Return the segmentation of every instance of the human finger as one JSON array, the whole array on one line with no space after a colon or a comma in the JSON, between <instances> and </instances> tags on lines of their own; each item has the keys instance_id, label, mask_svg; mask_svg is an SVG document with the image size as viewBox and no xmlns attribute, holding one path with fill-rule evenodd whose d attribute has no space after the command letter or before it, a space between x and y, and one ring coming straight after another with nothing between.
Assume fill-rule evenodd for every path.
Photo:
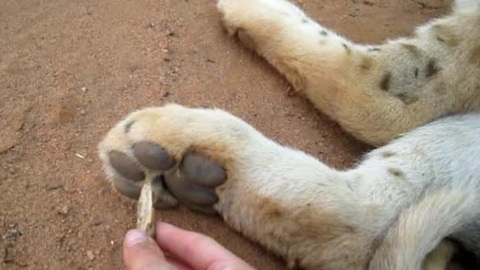
<instances>
[{"instance_id":1,"label":"human finger","mask_svg":"<svg viewBox=\"0 0 480 270\"><path fill-rule=\"evenodd\" d=\"M204 235L197 233L180 229L167 223L159 222L156 227L156 235L158 244L162 249L173 257L179 259L196 270L218 270L225 269L251 270L255 269L237 257L214 240Z\"/></svg>"},{"instance_id":2,"label":"human finger","mask_svg":"<svg viewBox=\"0 0 480 270\"><path fill-rule=\"evenodd\" d=\"M136 229L128 231L124 239L123 246L123 258L126 269L131 270L173 270L177 269L167 262L164 255L155 241L144 232Z\"/></svg>"}]
</instances>

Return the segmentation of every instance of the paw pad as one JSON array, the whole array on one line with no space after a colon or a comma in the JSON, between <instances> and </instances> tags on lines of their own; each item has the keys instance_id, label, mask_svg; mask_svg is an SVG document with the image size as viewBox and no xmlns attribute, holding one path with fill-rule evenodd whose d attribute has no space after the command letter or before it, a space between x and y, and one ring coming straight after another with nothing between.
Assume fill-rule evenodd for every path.
<instances>
[{"instance_id":1,"label":"paw pad","mask_svg":"<svg viewBox=\"0 0 480 270\"><path fill-rule=\"evenodd\" d=\"M204 213L211 214L215 213L213 206L218 200L215 189L226 181L227 176L225 170L218 163L213 161L204 155L194 152L189 152L185 154L181 161L177 166L174 158L162 147L152 142L143 141L132 144L132 148L133 157L123 152L117 150L113 150L108 153L108 157L111 168L121 177L113 177L113 184L116 190L123 195L134 199L138 199L145 177L147 173L154 173L157 175L152 184L155 199L154 204L156 208L163 208L175 205L175 199L187 207L193 210Z\"/></svg>"},{"instance_id":2,"label":"paw pad","mask_svg":"<svg viewBox=\"0 0 480 270\"><path fill-rule=\"evenodd\" d=\"M175 165L174 159L162 148L153 143L149 142L140 142L133 145L133 152L138 161L144 166L149 169L156 170L167 170L171 168Z\"/></svg>"},{"instance_id":3,"label":"paw pad","mask_svg":"<svg viewBox=\"0 0 480 270\"><path fill-rule=\"evenodd\" d=\"M138 163L133 160L124 153L116 150L113 150L108 154L111 166L121 175L126 178L130 180L137 181L142 181L145 177L145 173L141 169Z\"/></svg>"}]
</instances>

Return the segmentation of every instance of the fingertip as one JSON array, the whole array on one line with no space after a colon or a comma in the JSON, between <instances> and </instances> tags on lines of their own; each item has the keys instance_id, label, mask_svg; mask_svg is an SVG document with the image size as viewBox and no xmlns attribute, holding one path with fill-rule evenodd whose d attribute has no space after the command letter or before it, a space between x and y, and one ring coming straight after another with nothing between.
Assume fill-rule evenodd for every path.
<instances>
[{"instance_id":1,"label":"fingertip","mask_svg":"<svg viewBox=\"0 0 480 270\"><path fill-rule=\"evenodd\" d=\"M123 242L123 260L127 270L141 270L148 269L152 270L157 269L172 269L165 259L164 255L155 241L144 232L143 231L134 229L127 232Z\"/></svg>"},{"instance_id":2,"label":"fingertip","mask_svg":"<svg viewBox=\"0 0 480 270\"><path fill-rule=\"evenodd\" d=\"M179 228L173 225L160 221L156 223L155 234L155 238L157 242L161 247L163 242L164 243L171 241L170 239L176 239L178 235L188 231Z\"/></svg>"},{"instance_id":3,"label":"fingertip","mask_svg":"<svg viewBox=\"0 0 480 270\"><path fill-rule=\"evenodd\" d=\"M161 232L165 230L182 230L177 227L168 223L162 221L158 221L156 225L156 233Z\"/></svg>"},{"instance_id":4,"label":"fingertip","mask_svg":"<svg viewBox=\"0 0 480 270\"><path fill-rule=\"evenodd\" d=\"M148 241L148 236L144 231L136 229L132 229L127 232L124 239L124 246L127 247L132 247L138 244Z\"/></svg>"}]
</instances>

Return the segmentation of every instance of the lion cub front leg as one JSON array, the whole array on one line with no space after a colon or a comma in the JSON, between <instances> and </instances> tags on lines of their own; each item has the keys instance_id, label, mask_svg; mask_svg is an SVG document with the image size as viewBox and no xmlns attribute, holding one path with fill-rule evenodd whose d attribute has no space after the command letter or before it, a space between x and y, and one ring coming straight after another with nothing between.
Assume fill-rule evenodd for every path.
<instances>
[{"instance_id":1,"label":"lion cub front leg","mask_svg":"<svg viewBox=\"0 0 480 270\"><path fill-rule=\"evenodd\" d=\"M265 137L243 121L223 111L203 109L189 109L176 105L169 105L164 107L145 109L132 113L114 127L99 145L100 155L106 172L110 177L114 186L119 192L132 198L137 198L146 174L157 176L154 181L155 205L159 208L173 206L179 202L192 209L206 213L219 213L229 225L287 259L291 266L297 265L309 270L324 266L328 269L358 269L365 264L370 253L371 233L357 226L364 221L343 216L344 208L356 213L363 211L356 197L341 179L340 174L302 152L283 147ZM344 204L337 204L336 200L344 200Z\"/></svg>"}]
</instances>

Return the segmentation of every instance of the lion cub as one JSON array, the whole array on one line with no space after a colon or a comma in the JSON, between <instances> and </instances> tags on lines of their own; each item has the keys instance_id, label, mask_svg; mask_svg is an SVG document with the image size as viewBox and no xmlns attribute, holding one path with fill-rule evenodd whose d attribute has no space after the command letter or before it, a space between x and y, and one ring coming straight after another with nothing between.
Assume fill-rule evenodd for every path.
<instances>
[{"instance_id":1,"label":"lion cub","mask_svg":"<svg viewBox=\"0 0 480 270\"><path fill-rule=\"evenodd\" d=\"M230 33L264 57L286 77L298 91L303 93L322 111L340 123L344 129L363 141L380 147L370 153L354 168L343 171L333 169L305 153L277 144L240 119L222 110L187 108L177 105L143 109L132 113L110 130L98 147L105 170L117 191L132 198L138 198L145 175L156 175L153 188L156 208L171 207L180 203L194 210L206 213L218 213L230 226L285 258L289 266L325 270L384 270L445 269L454 249L445 238L454 240L480 258L480 114L472 112L480 109L480 1L455 1L452 14L419 27L413 36L377 46L358 45L317 24L291 3L284 0L220 0L217 5L224 24Z\"/></svg>"}]
</instances>

